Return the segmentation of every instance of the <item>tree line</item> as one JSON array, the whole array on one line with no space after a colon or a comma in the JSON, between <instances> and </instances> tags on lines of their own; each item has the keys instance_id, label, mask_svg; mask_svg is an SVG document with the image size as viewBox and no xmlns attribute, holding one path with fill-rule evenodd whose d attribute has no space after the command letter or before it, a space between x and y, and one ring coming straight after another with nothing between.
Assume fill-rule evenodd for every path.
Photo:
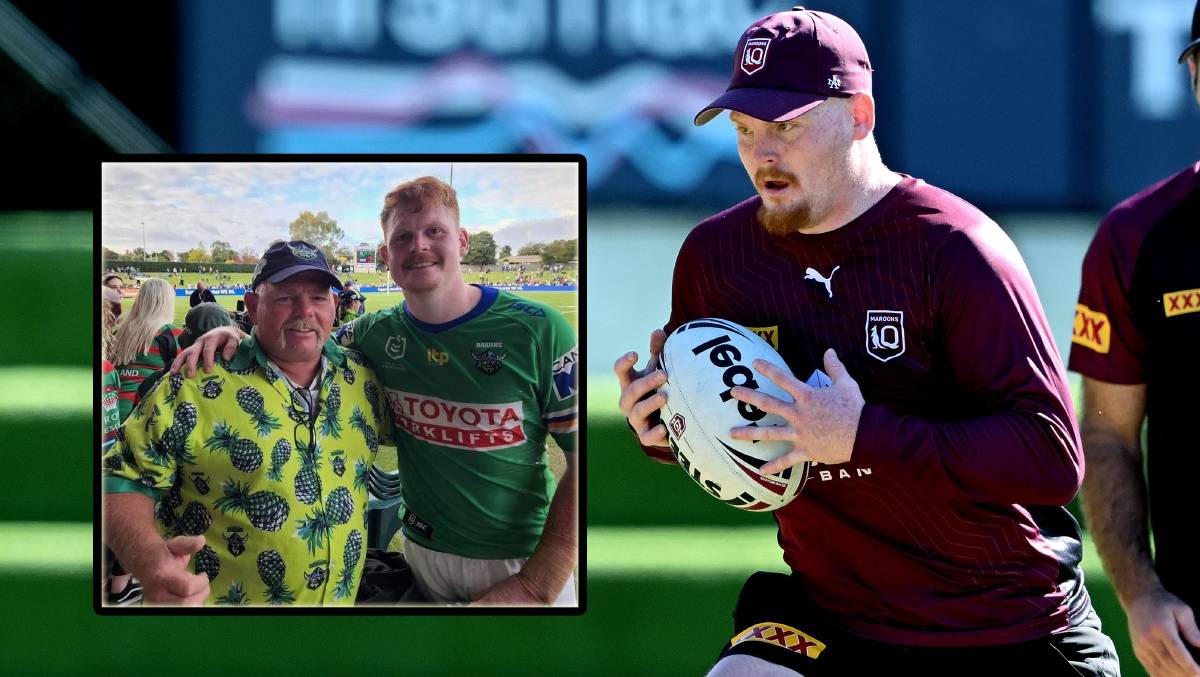
<instances>
[{"instance_id":1,"label":"tree line","mask_svg":"<svg viewBox=\"0 0 1200 677\"><path fill-rule=\"evenodd\" d=\"M103 246L104 260L150 260L187 263L255 263L262 253L250 247L244 247L239 251L226 241L216 240L206 247L202 241L195 247L183 252L176 252L166 249L148 252L140 247L120 253ZM289 239L308 241L321 249L330 263L354 262L355 256L352 247L341 244L346 234L326 212L303 211L289 226ZM471 265L495 265L501 259L512 255L512 248L508 245L498 248L493 236L489 231L470 232L470 247L462 262ZM566 240L555 240L549 243L533 242L520 246L516 255L539 255L546 264L567 263L577 259L577 238Z\"/></svg>"}]
</instances>

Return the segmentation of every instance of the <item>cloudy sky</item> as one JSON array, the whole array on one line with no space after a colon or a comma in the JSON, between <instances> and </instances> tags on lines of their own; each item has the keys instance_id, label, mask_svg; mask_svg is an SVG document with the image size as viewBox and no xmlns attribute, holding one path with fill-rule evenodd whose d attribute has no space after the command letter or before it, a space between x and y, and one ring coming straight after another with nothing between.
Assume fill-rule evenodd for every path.
<instances>
[{"instance_id":1,"label":"cloudy sky","mask_svg":"<svg viewBox=\"0 0 1200 677\"><path fill-rule=\"evenodd\" d=\"M343 244L378 243L383 238L378 218L385 194L398 183L428 174L450 181L450 163L219 163L105 163L102 172L102 245L119 252L143 246L143 227L147 251L170 250L178 254L202 244L206 251L214 240L228 241L237 252L248 246L261 253L271 241L287 235L289 225L302 211L327 212L346 234ZM577 238L579 211L577 169L574 163L454 163L452 183L458 194L462 225L470 232L491 231L499 246L511 245L515 253L522 243Z\"/></svg>"}]
</instances>

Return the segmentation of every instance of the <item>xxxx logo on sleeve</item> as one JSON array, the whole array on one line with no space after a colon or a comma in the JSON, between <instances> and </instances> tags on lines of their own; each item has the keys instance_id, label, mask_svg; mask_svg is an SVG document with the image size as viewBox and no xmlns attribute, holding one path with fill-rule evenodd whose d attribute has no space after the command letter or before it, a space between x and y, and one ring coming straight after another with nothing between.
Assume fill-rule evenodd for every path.
<instances>
[{"instance_id":1,"label":"xxxx logo on sleeve","mask_svg":"<svg viewBox=\"0 0 1200 677\"><path fill-rule=\"evenodd\" d=\"M1172 317L1178 315L1197 312L1200 312L1200 289L1191 289L1172 292L1163 295L1163 307L1166 317Z\"/></svg>"},{"instance_id":2,"label":"xxxx logo on sleeve","mask_svg":"<svg viewBox=\"0 0 1200 677\"><path fill-rule=\"evenodd\" d=\"M827 645L802 631L786 625L768 622L753 625L735 636L731 641L731 646L747 641L763 642L776 645L793 652L816 660Z\"/></svg>"},{"instance_id":3,"label":"xxxx logo on sleeve","mask_svg":"<svg viewBox=\"0 0 1200 677\"><path fill-rule=\"evenodd\" d=\"M770 344L775 350L779 351L779 331L778 324L766 327L746 327Z\"/></svg>"},{"instance_id":4,"label":"xxxx logo on sleeve","mask_svg":"<svg viewBox=\"0 0 1200 677\"><path fill-rule=\"evenodd\" d=\"M1108 354L1110 347L1111 330L1107 314L1100 312L1094 311L1082 304L1076 306L1072 342L1091 349L1102 354Z\"/></svg>"}]
</instances>

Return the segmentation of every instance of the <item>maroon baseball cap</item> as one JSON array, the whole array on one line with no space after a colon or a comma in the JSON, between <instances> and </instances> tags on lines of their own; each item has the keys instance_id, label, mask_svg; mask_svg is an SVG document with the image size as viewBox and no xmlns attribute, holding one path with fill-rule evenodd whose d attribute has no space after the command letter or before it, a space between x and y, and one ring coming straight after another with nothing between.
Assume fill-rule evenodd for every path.
<instances>
[{"instance_id":1,"label":"maroon baseball cap","mask_svg":"<svg viewBox=\"0 0 1200 677\"><path fill-rule=\"evenodd\" d=\"M872 71L864 44L852 27L840 18L827 13L809 10L797 6L790 11L773 14L756 21L743 34L734 53L732 79L726 91L695 116L694 125L703 125L725 109L737 111L761 120L779 122L798 117L831 96L847 98L857 92L871 93Z\"/></svg>"},{"instance_id":2,"label":"maroon baseball cap","mask_svg":"<svg viewBox=\"0 0 1200 677\"><path fill-rule=\"evenodd\" d=\"M1198 0L1193 15L1191 27L1191 42L1183 51L1179 57L1178 62L1183 63L1189 56L1194 51L1200 48L1200 0Z\"/></svg>"}]
</instances>

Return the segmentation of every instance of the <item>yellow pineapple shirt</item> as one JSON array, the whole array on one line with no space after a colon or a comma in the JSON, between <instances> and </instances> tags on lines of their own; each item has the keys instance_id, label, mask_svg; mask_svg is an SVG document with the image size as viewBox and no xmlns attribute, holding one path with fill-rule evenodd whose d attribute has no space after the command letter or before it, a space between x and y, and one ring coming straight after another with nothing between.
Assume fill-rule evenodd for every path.
<instances>
[{"instance_id":1,"label":"yellow pineapple shirt","mask_svg":"<svg viewBox=\"0 0 1200 677\"><path fill-rule=\"evenodd\" d=\"M377 379L357 352L328 342L324 349L315 417L252 337L244 340L230 363L219 358L210 375L201 370L191 379L178 375L161 378L118 430L117 443L102 457L105 493L137 491L155 499L155 522L163 537L204 534L207 545L192 558L191 570L208 574L212 590L207 604L352 605L363 568L367 494L366 472L374 460L387 418L381 416Z\"/></svg>"}]
</instances>

